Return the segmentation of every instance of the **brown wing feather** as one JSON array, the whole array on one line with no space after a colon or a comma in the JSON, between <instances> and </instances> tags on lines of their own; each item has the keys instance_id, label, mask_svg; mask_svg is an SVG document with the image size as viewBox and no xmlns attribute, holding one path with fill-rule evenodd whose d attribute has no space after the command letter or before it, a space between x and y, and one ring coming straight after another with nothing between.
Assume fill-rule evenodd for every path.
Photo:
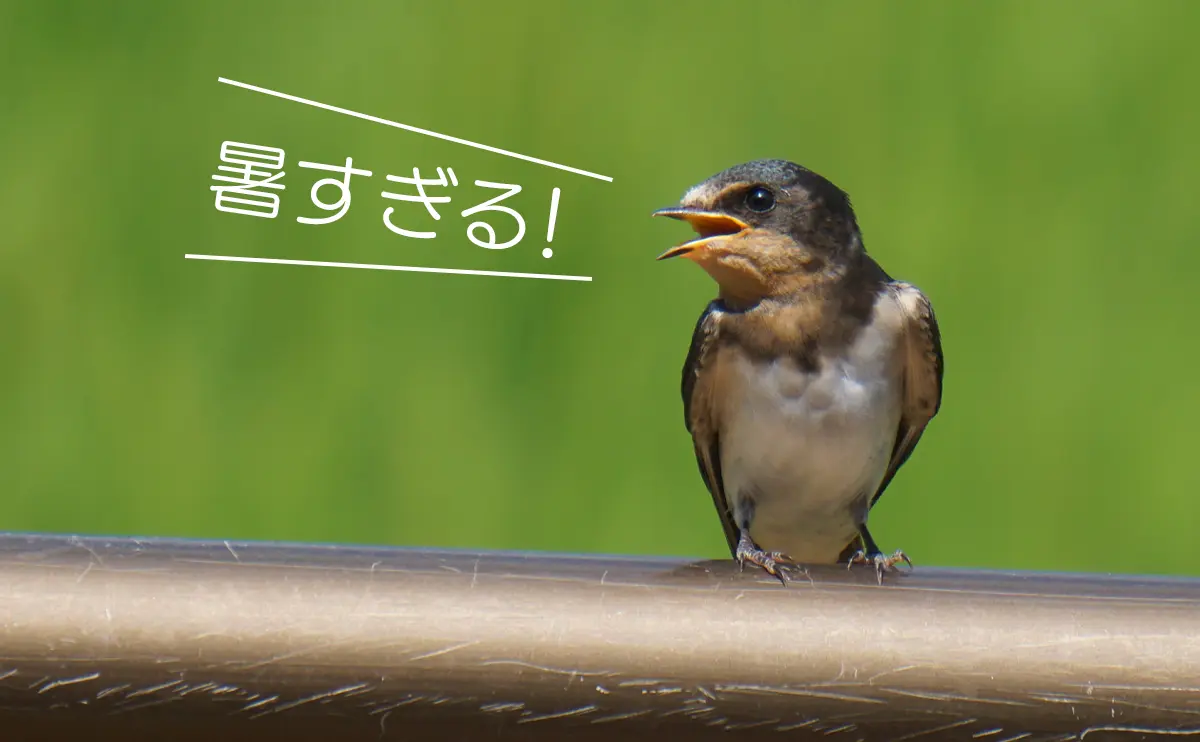
<instances>
[{"instance_id":1,"label":"brown wing feather","mask_svg":"<svg viewBox=\"0 0 1200 742\"><path fill-rule=\"evenodd\" d=\"M887 286L905 313L905 348L904 396L900 424L888 468L871 501L872 507L914 450L928 424L940 409L944 366L939 328L929 299L913 285L901 282L892 282Z\"/></svg>"},{"instance_id":2,"label":"brown wing feather","mask_svg":"<svg viewBox=\"0 0 1200 742\"><path fill-rule=\"evenodd\" d=\"M710 360L715 344L719 311L715 302L709 304L698 320L683 368L681 389L684 408L685 425L693 437L697 462L702 477L713 499L731 554L735 552L738 540L738 534L723 488L717 427L712 417L713 408L706 384L698 384L700 372Z\"/></svg>"}]
</instances>

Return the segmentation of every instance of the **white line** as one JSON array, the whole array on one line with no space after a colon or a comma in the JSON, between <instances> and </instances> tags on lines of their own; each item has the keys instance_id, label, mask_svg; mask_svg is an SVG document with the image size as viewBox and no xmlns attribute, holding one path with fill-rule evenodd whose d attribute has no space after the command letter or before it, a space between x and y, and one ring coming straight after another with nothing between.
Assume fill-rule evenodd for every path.
<instances>
[{"instance_id":1,"label":"white line","mask_svg":"<svg viewBox=\"0 0 1200 742\"><path fill-rule=\"evenodd\" d=\"M547 242L552 242L553 238L556 218L560 197L560 189L555 186L552 191L551 205L547 230Z\"/></svg>"},{"instance_id":2,"label":"white line","mask_svg":"<svg viewBox=\"0 0 1200 742\"><path fill-rule=\"evenodd\" d=\"M609 182L613 181L612 177L580 169L459 138L335 106L225 78L219 76L218 81L222 83L335 112L459 144L581 175Z\"/></svg>"},{"instance_id":3,"label":"white line","mask_svg":"<svg viewBox=\"0 0 1200 742\"><path fill-rule=\"evenodd\" d=\"M192 254L185 254L185 259L233 262L275 264L366 269L445 274L487 276L573 281L592 282L592 276L508 272L442 268L421 267L317 261Z\"/></svg>"}]
</instances>

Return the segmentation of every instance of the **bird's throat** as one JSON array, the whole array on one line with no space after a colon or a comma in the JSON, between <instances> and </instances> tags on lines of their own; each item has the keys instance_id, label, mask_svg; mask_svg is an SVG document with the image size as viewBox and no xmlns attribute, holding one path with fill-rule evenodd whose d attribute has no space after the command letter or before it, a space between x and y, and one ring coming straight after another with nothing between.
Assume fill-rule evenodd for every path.
<instances>
[{"instance_id":1,"label":"bird's throat","mask_svg":"<svg viewBox=\"0 0 1200 742\"><path fill-rule=\"evenodd\" d=\"M718 285L720 298L730 307L743 307L755 304L771 294L770 282L748 258L734 254L708 256L696 261L714 280Z\"/></svg>"}]
</instances>

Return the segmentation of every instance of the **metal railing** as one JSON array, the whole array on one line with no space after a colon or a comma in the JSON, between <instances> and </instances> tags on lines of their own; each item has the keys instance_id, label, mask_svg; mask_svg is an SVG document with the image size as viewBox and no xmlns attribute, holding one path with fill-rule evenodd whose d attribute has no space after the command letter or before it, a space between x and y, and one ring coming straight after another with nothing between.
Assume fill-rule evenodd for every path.
<instances>
[{"instance_id":1,"label":"metal railing","mask_svg":"<svg viewBox=\"0 0 1200 742\"><path fill-rule=\"evenodd\" d=\"M877 582L871 569L818 568L789 587L726 561L404 550L334 546L0 534L0 739L304 740L645 739L820 739L1128 740L1159 734L1200 736L1200 580L966 571L924 567Z\"/></svg>"}]
</instances>

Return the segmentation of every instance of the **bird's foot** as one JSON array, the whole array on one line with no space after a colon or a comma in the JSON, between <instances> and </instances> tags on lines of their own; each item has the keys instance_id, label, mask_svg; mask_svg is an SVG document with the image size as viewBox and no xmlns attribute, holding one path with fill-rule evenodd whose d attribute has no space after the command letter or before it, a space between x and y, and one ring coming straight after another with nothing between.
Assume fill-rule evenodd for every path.
<instances>
[{"instance_id":1,"label":"bird's foot","mask_svg":"<svg viewBox=\"0 0 1200 742\"><path fill-rule=\"evenodd\" d=\"M766 551L758 547L744 531L740 538L735 554L740 570L744 571L746 563L756 565L779 580L786 587L789 580L787 569L798 569L803 571L803 567L798 564L784 553L776 551Z\"/></svg>"},{"instance_id":2,"label":"bird's foot","mask_svg":"<svg viewBox=\"0 0 1200 742\"><path fill-rule=\"evenodd\" d=\"M881 585L884 573L888 571L895 570L898 563L903 562L912 570L913 564L910 558L901 550L897 550L890 557L878 552L868 554L865 550L861 549L850 557L847 563L847 570L858 564L863 564L875 567L879 584Z\"/></svg>"}]
</instances>

